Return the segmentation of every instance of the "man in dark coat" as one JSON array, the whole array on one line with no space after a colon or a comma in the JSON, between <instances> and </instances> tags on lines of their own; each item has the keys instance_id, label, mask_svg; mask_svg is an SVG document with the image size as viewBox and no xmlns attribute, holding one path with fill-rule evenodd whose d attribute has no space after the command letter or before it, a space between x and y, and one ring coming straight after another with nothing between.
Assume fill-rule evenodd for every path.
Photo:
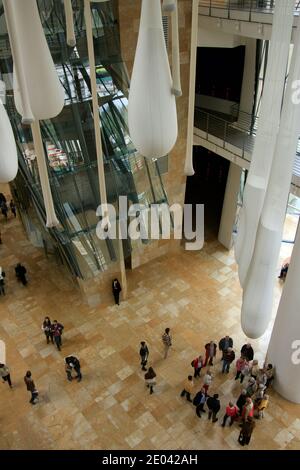
<instances>
[{"instance_id":1,"label":"man in dark coat","mask_svg":"<svg viewBox=\"0 0 300 470\"><path fill-rule=\"evenodd\" d=\"M206 412L206 410L204 410L204 406L206 401L206 397L205 390L202 388L195 396L193 400L193 405L196 406L196 413L199 418L201 418L201 413L199 412Z\"/></svg>"},{"instance_id":2,"label":"man in dark coat","mask_svg":"<svg viewBox=\"0 0 300 470\"><path fill-rule=\"evenodd\" d=\"M219 420L218 419L216 416L220 409L220 405L219 396L218 394L214 394L213 397L208 397L207 402L207 406L209 410L208 415L208 419L210 420L212 416L212 421L213 423Z\"/></svg>"},{"instance_id":3,"label":"man in dark coat","mask_svg":"<svg viewBox=\"0 0 300 470\"><path fill-rule=\"evenodd\" d=\"M232 348L233 346L233 339L227 335L228 336L223 337L219 342L219 350L222 351L222 359L223 361L224 351L225 351L229 348Z\"/></svg>"},{"instance_id":4,"label":"man in dark coat","mask_svg":"<svg viewBox=\"0 0 300 470\"><path fill-rule=\"evenodd\" d=\"M225 372L229 373L230 366L232 362L233 362L235 358L235 354L232 348L230 346L228 349L223 352L223 362L222 373L226 373Z\"/></svg>"},{"instance_id":5,"label":"man in dark coat","mask_svg":"<svg viewBox=\"0 0 300 470\"><path fill-rule=\"evenodd\" d=\"M23 285L27 285L26 273L27 271L25 267L20 263L19 262L15 268L15 271L17 279L21 281Z\"/></svg>"},{"instance_id":6,"label":"man in dark coat","mask_svg":"<svg viewBox=\"0 0 300 470\"><path fill-rule=\"evenodd\" d=\"M115 304L119 305L120 304L119 299L120 293L122 289L120 284L118 280L116 279L114 279L112 283L112 289L115 301Z\"/></svg>"}]
</instances>

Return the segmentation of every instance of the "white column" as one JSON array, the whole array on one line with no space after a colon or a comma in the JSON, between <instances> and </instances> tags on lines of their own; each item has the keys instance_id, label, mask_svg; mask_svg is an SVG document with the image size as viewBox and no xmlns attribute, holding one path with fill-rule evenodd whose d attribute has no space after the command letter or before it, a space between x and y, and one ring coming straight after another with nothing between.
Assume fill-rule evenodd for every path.
<instances>
[{"instance_id":1,"label":"white column","mask_svg":"<svg viewBox=\"0 0 300 470\"><path fill-rule=\"evenodd\" d=\"M256 60L256 39L252 38L247 38L245 45L245 56L243 76L239 110L243 112L249 113L251 115L253 107L254 97L255 80ZM250 119L248 124L246 116L241 113L238 118L238 124L248 130L249 129Z\"/></svg>"},{"instance_id":2,"label":"white column","mask_svg":"<svg viewBox=\"0 0 300 470\"><path fill-rule=\"evenodd\" d=\"M218 239L222 245L226 247L229 251L232 247L233 241L232 234L233 226L235 221L237 209L237 200L240 187L240 182L241 178L242 168L232 162L230 165L227 181L223 205L221 219L218 236Z\"/></svg>"},{"instance_id":3,"label":"white column","mask_svg":"<svg viewBox=\"0 0 300 470\"><path fill-rule=\"evenodd\" d=\"M275 374L274 389L281 395L288 400L300 404L300 316L299 312L300 300L300 290L299 286L300 272L300 230L298 225L298 230L290 264L279 306L271 338L267 355L268 362L273 364L275 368Z\"/></svg>"},{"instance_id":4,"label":"white column","mask_svg":"<svg viewBox=\"0 0 300 470\"><path fill-rule=\"evenodd\" d=\"M187 140L185 160L184 173L185 175L190 176L194 175L193 162L193 145L194 123L195 101L195 91L196 73L197 57L198 35L198 10L199 0L193 0L192 5L192 17L191 40L190 61L189 84L189 94L188 113L187 136Z\"/></svg>"}]
</instances>

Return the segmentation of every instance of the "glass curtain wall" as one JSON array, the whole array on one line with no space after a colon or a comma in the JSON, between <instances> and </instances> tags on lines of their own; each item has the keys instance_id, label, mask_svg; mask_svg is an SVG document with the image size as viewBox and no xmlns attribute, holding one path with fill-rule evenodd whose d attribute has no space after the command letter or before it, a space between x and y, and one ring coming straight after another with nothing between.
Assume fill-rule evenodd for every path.
<instances>
[{"instance_id":1,"label":"glass curtain wall","mask_svg":"<svg viewBox=\"0 0 300 470\"><path fill-rule=\"evenodd\" d=\"M95 213L100 201L91 94L90 73L94 73L89 67L86 34L85 30L83 0L73 0L76 45L73 49L66 44L66 32L63 2L59 0L38 0L40 15L49 47L65 94L65 105L60 115L50 120L41 121L41 129L55 209L60 223L59 228L45 229L45 213L30 127L22 124L14 104L12 85L13 81L13 65L2 4L0 0L0 68L2 80L6 82L6 107L13 127L19 154L19 173L13 185L13 193L22 213L22 219L29 234L35 233L36 242L55 251L76 277L89 278L108 268L118 257L117 241L113 240L100 241L96 235L96 226L99 220ZM99 109L102 126L102 141L108 202L118 207L118 195L128 196L129 204L137 203L146 204L167 202L161 175L156 161L147 161L136 152L129 135L127 123L127 99L129 84L126 68L121 58L117 8L117 0L101 3L91 3ZM126 239L123 244L125 258L130 256L131 243Z\"/></svg>"}]
</instances>

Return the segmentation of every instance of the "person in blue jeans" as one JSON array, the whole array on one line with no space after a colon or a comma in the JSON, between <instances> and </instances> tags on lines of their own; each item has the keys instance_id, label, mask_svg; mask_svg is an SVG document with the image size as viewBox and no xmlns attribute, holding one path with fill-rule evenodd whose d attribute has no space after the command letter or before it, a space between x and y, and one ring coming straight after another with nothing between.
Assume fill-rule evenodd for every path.
<instances>
[{"instance_id":1,"label":"person in blue jeans","mask_svg":"<svg viewBox=\"0 0 300 470\"><path fill-rule=\"evenodd\" d=\"M233 362L235 358L235 354L232 348L229 347L228 349L223 352L223 362L222 373L229 373L230 366L232 362Z\"/></svg>"}]
</instances>

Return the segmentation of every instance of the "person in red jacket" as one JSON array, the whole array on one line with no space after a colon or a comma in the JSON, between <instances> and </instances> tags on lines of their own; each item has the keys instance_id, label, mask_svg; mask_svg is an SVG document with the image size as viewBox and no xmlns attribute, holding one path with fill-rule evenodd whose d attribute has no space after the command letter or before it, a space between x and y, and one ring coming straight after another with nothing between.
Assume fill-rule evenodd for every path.
<instances>
[{"instance_id":1,"label":"person in red jacket","mask_svg":"<svg viewBox=\"0 0 300 470\"><path fill-rule=\"evenodd\" d=\"M200 356L195 358L192 362L191 364L194 369L194 378L199 377L200 377L200 373L203 366L203 359L201 355Z\"/></svg>"},{"instance_id":2,"label":"person in red jacket","mask_svg":"<svg viewBox=\"0 0 300 470\"><path fill-rule=\"evenodd\" d=\"M205 345L205 361L203 365L204 368L207 364L208 363L209 365L213 365L213 360L216 355L217 347L217 345L212 341L211 341Z\"/></svg>"},{"instance_id":3,"label":"person in red jacket","mask_svg":"<svg viewBox=\"0 0 300 470\"><path fill-rule=\"evenodd\" d=\"M231 427L234 421L238 416L239 409L238 408L238 407L231 402L230 401L227 407L226 406L226 411L223 420L222 427L225 427L227 419L230 418L230 425Z\"/></svg>"}]
</instances>

